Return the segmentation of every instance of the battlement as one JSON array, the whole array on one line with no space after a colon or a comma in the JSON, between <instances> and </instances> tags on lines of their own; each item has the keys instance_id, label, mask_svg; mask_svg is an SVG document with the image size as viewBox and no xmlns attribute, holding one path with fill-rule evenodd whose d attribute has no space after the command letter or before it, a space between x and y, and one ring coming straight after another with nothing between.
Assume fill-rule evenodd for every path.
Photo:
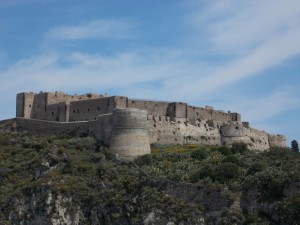
<instances>
[{"instance_id":1,"label":"battlement","mask_svg":"<svg viewBox=\"0 0 300 225\"><path fill-rule=\"evenodd\" d=\"M178 102L166 102L143 100L135 100L122 96L115 96L101 95L90 93L83 95L70 95L60 92L50 93L52 92L28 93L17 93L16 116L17 117L32 119L37 119L51 121L68 122L96 120L98 115L112 113L114 108L135 108L148 111L146 112L151 115L164 116L172 118L183 118L195 125L200 121L205 119L218 121L220 122L241 121L241 116L237 113L227 113L215 110L211 107L197 107L191 106L186 103Z\"/></svg>"},{"instance_id":2,"label":"battlement","mask_svg":"<svg viewBox=\"0 0 300 225\"><path fill-rule=\"evenodd\" d=\"M63 133L75 134L85 132L89 135L93 135L107 144L111 146L111 152L120 156L119 158L125 160L136 157L138 155L150 153L149 143L172 144L189 144L187 143L214 145L225 145L229 146L235 142L243 142L248 144L249 148L260 150L264 150L274 146L285 146L286 138L282 135L271 135L265 132L251 128L248 122L241 122L241 115L235 112L216 110L212 106L199 107L191 106L186 103L180 102L170 102L130 99L124 96L112 96L90 93L82 95L69 95L62 92L47 92L33 93L17 93L16 106L16 115L18 123L18 127L26 129L31 132L37 132L44 135Z\"/></svg>"}]
</instances>

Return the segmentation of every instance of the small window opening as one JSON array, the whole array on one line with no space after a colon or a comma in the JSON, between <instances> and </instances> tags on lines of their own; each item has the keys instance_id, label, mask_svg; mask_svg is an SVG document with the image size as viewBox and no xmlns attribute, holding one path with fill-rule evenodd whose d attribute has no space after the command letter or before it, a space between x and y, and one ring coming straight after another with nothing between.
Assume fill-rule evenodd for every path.
<instances>
[{"instance_id":1,"label":"small window opening","mask_svg":"<svg viewBox=\"0 0 300 225\"><path fill-rule=\"evenodd\" d=\"M88 110L89 111L90 111L89 107Z\"/></svg>"},{"instance_id":2,"label":"small window opening","mask_svg":"<svg viewBox=\"0 0 300 225\"><path fill-rule=\"evenodd\" d=\"M97 110L100 111L100 107L98 105Z\"/></svg>"},{"instance_id":3,"label":"small window opening","mask_svg":"<svg viewBox=\"0 0 300 225\"><path fill-rule=\"evenodd\" d=\"M237 130L240 128L236 127L236 131Z\"/></svg>"},{"instance_id":4,"label":"small window opening","mask_svg":"<svg viewBox=\"0 0 300 225\"><path fill-rule=\"evenodd\" d=\"M38 103L37 108L39 108L39 104Z\"/></svg>"},{"instance_id":5,"label":"small window opening","mask_svg":"<svg viewBox=\"0 0 300 225\"><path fill-rule=\"evenodd\" d=\"M52 115L54 115L54 112L52 112Z\"/></svg>"},{"instance_id":6,"label":"small window opening","mask_svg":"<svg viewBox=\"0 0 300 225\"><path fill-rule=\"evenodd\" d=\"M75 113L75 110L73 110L73 113Z\"/></svg>"}]
</instances>

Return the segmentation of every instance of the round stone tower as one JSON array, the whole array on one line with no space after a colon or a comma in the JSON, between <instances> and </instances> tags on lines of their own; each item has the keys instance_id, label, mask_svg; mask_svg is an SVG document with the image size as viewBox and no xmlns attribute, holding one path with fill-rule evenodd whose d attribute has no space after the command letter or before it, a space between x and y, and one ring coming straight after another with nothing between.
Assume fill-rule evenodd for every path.
<instances>
[{"instance_id":1,"label":"round stone tower","mask_svg":"<svg viewBox=\"0 0 300 225\"><path fill-rule=\"evenodd\" d=\"M147 128L147 111L133 108L116 108L113 113L112 122L113 122L112 129L112 134L110 144L110 153L115 154L117 158L122 161L130 161L139 155L150 154L150 146L148 133Z\"/></svg>"},{"instance_id":2,"label":"round stone tower","mask_svg":"<svg viewBox=\"0 0 300 225\"><path fill-rule=\"evenodd\" d=\"M221 136L222 144L225 145L229 146L233 144L232 143L236 142L240 142L249 143L250 141L249 136L248 138L249 133L248 129L245 128L241 122L229 122L221 127L220 132L221 130Z\"/></svg>"}]
</instances>

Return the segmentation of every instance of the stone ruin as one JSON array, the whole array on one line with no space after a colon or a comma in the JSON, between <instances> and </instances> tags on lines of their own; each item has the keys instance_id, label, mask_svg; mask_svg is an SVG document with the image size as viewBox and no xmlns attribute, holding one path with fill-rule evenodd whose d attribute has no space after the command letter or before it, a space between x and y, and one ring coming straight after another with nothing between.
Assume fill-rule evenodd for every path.
<instances>
[{"instance_id":1,"label":"stone ruin","mask_svg":"<svg viewBox=\"0 0 300 225\"><path fill-rule=\"evenodd\" d=\"M94 136L106 144L110 146L110 151L117 156L120 160L128 161L137 156L150 153L150 144L157 143L166 145L173 144L191 144L224 145L229 146L235 142L242 142L247 143L250 149L265 150L275 146L286 147L286 138L282 135L271 135L264 131L261 131L250 127L248 122L241 122L241 115L238 113L218 111L209 106L203 108L191 106L186 103L178 102L170 102L152 101L132 99L124 96L116 96L100 95L91 93L83 95L69 95L62 92L57 92L53 93L47 92L33 93L17 93L16 110L16 127L19 129L24 129L32 133L47 135L59 134L76 135L89 135Z\"/></svg>"}]
</instances>

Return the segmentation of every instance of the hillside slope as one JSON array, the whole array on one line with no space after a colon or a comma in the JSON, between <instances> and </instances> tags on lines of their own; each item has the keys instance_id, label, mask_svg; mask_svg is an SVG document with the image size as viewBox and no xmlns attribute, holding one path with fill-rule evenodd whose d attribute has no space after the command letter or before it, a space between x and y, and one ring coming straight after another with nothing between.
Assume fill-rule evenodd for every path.
<instances>
[{"instance_id":1,"label":"hillside slope","mask_svg":"<svg viewBox=\"0 0 300 225\"><path fill-rule=\"evenodd\" d=\"M231 149L224 147L211 147L190 145L182 146L152 146L152 154L143 156L130 163L123 163L116 161L106 153L105 146L92 137L38 137L23 133L2 130L0 136L0 225L38 225L87 224L98 225L103 224L110 225L143 224L147 225L198 224L300 224L300 155L287 149L273 149L269 152L261 153L249 152L244 144L235 144Z\"/></svg>"}]
</instances>

